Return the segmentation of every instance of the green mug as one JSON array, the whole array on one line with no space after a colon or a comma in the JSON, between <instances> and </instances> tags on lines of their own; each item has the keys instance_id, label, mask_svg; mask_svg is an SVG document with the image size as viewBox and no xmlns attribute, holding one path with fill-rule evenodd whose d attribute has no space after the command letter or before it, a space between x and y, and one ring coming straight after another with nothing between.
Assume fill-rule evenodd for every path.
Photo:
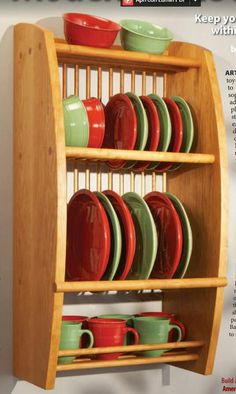
<instances>
[{"instance_id":1,"label":"green mug","mask_svg":"<svg viewBox=\"0 0 236 394\"><path fill-rule=\"evenodd\" d=\"M166 318L157 317L149 316L144 316L140 317L134 317L133 320L134 327L139 335L139 344L152 344L167 343L168 341L169 332L173 329L175 329L178 331L178 335L177 342L181 341L182 337L182 333L180 328L176 325L170 324L170 319ZM159 350L144 351L138 353L145 357L157 357L163 354L163 353L169 349L163 349Z\"/></svg>"},{"instance_id":2,"label":"green mug","mask_svg":"<svg viewBox=\"0 0 236 394\"><path fill-rule=\"evenodd\" d=\"M87 334L89 337L89 342L88 346L90 349L93 345L94 341L93 335L91 331L86 329L82 329L82 323L76 322L66 321L62 321L61 329L61 333L59 349L62 350L69 350L76 349L80 348L81 339L82 335ZM59 364L63 364L70 363L77 357L75 356L71 356L73 357L59 357L58 362Z\"/></svg>"},{"instance_id":3,"label":"green mug","mask_svg":"<svg viewBox=\"0 0 236 394\"><path fill-rule=\"evenodd\" d=\"M117 319L121 319L126 321L126 326L129 327L133 327L133 315L123 314L103 314L96 317L101 318L106 318ZM134 341L133 334L129 332L126 333L125 338L124 345L130 345L134 343Z\"/></svg>"}]
</instances>

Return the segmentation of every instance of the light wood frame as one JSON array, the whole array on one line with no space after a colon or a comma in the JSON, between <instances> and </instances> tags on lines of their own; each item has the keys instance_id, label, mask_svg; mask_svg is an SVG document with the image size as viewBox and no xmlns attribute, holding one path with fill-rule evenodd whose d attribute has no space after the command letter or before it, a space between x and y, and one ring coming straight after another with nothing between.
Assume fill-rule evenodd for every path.
<instances>
[{"instance_id":1,"label":"light wood frame","mask_svg":"<svg viewBox=\"0 0 236 394\"><path fill-rule=\"evenodd\" d=\"M207 374L212 372L221 317L223 298L223 288L226 284L227 236L227 166L225 142L225 132L220 95L212 56L210 52L195 45L173 42L169 50L169 55L159 56L123 51L118 48L107 50L67 45L63 40L55 40L53 34L35 25L20 24L15 27L14 86L14 308L14 372L16 376L46 389L53 389L57 371L167 362L200 373ZM106 160L111 158L120 159L178 162L186 163L177 171L164 177L164 187L179 196L188 210L193 228L194 248L192 261L185 279L105 282L65 282L66 225L66 159ZM91 67L98 67L98 73L104 67L109 68L110 83L108 95L112 96L112 67L118 68L123 76L125 70L131 70L133 91L135 70L142 72L144 93L146 73L164 72L164 90L167 96L178 95L184 96L191 106L197 120L198 127L194 153L190 154L137 152L65 147L63 116L58 69L58 63L63 64L66 71L67 64L73 65L78 73L78 64L87 67L88 76ZM82 291L136 290L139 289L164 289L163 311L176 311L185 321L188 333L187 342L167 345L175 351L156 358L145 358L129 355L128 351L143 351L143 345L122 348L125 355L117 360L106 362L83 359L65 366L58 365L60 329L64 293ZM68 354L87 355L106 351L113 352L114 348L72 351ZM166 344L149 345L153 349L165 348ZM98 95L101 95L101 78L98 82ZM90 78L87 82L87 97L90 92ZM125 89L122 77L120 87L121 92ZM79 89L75 83L75 93Z\"/></svg>"}]
</instances>

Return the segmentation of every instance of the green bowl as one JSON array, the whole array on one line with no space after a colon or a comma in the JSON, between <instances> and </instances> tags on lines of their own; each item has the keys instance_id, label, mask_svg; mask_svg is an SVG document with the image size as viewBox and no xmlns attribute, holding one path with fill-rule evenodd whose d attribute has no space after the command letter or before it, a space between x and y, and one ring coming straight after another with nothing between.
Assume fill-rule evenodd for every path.
<instances>
[{"instance_id":1,"label":"green bowl","mask_svg":"<svg viewBox=\"0 0 236 394\"><path fill-rule=\"evenodd\" d=\"M173 38L173 33L166 28L163 28L149 22L129 19L126 19L119 22L122 27L120 36L121 38L121 43L122 47L126 50L146 52L151 53L158 54L162 54L167 48L170 42Z\"/></svg>"}]
</instances>

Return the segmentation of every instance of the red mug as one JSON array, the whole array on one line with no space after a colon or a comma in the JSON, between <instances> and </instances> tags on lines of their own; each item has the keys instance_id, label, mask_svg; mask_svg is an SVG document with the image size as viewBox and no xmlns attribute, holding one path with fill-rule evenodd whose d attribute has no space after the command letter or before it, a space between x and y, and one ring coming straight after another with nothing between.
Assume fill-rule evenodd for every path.
<instances>
[{"instance_id":1,"label":"red mug","mask_svg":"<svg viewBox=\"0 0 236 394\"><path fill-rule=\"evenodd\" d=\"M92 331L94 338L94 347L124 346L125 335L129 332L134 335L134 345L138 344L139 338L137 331L135 329L126 326L126 321L121 319L99 318L92 318L88 320L88 327L90 331ZM107 353L102 354L98 354L94 357L101 360L110 360L118 358L122 353Z\"/></svg>"},{"instance_id":2,"label":"red mug","mask_svg":"<svg viewBox=\"0 0 236 394\"><path fill-rule=\"evenodd\" d=\"M100 148L102 145L104 137L105 129L105 118L104 109L103 105L99 99L95 98L89 98L91 99L82 100L83 103L86 109L89 123L89 136L88 147L96 148Z\"/></svg>"},{"instance_id":3,"label":"red mug","mask_svg":"<svg viewBox=\"0 0 236 394\"><path fill-rule=\"evenodd\" d=\"M186 335L186 331L185 327L183 323L176 319L176 314L167 312L143 312L137 315L140 316L155 316L164 318L168 318L170 319L170 323L176 325L181 329L182 335L182 340L184 340ZM171 330L169 334L168 341L170 342L174 342L175 340L175 331L173 330Z\"/></svg>"},{"instance_id":4,"label":"red mug","mask_svg":"<svg viewBox=\"0 0 236 394\"><path fill-rule=\"evenodd\" d=\"M72 321L82 323L88 320L88 317L87 316L75 315L66 315L62 317L62 320L65 321Z\"/></svg>"}]
</instances>

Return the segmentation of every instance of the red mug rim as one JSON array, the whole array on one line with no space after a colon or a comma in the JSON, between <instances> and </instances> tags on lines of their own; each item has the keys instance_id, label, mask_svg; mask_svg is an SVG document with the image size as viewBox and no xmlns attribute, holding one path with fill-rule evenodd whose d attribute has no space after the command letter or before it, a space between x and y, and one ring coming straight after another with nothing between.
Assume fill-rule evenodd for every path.
<instances>
[{"instance_id":1,"label":"red mug rim","mask_svg":"<svg viewBox=\"0 0 236 394\"><path fill-rule=\"evenodd\" d=\"M98 324L101 325L114 324L114 325L119 323L123 325L125 325L126 321L123 319L104 318L93 317L93 318L88 319L88 323Z\"/></svg>"}]
</instances>

